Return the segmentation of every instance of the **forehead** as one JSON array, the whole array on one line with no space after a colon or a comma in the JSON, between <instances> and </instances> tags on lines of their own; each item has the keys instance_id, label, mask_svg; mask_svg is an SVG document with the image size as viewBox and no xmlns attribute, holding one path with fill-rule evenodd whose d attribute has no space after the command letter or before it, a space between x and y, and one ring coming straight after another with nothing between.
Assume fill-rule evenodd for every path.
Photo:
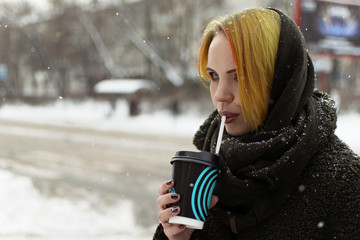
<instances>
[{"instance_id":1,"label":"forehead","mask_svg":"<svg viewBox=\"0 0 360 240\"><path fill-rule=\"evenodd\" d=\"M230 47L230 45L227 38L225 34L221 32L218 32L213 38L209 46L209 51L213 50L217 48L225 48Z\"/></svg>"},{"instance_id":2,"label":"forehead","mask_svg":"<svg viewBox=\"0 0 360 240\"><path fill-rule=\"evenodd\" d=\"M208 67L214 68L225 67L227 68L235 66L233 58L232 50L229 42L224 33L217 33L211 42L209 46L208 57Z\"/></svg>"}]
</instances>

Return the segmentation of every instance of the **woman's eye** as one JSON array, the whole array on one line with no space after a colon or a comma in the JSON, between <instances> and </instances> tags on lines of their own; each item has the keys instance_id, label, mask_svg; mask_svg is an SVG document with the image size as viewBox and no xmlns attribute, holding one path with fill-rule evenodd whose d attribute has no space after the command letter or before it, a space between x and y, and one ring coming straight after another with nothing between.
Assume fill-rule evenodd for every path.
<instances>
[{"instance_id":1,"label":"woman's eye","mask_svg":"<svg viewBox=\"0 0 360 240\"><path fill-rule=\"evenodd\" d=\"M210 72L208 73L210 76L212 81L213 80L218 80L219 78L218 74L214 72Z\"/></svg>"}]
</instances>

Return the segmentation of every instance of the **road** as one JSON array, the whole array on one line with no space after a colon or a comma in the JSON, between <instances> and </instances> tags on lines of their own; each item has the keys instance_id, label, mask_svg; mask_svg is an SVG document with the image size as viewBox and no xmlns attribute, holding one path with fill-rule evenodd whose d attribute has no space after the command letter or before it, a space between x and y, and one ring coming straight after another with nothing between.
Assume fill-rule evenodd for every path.
<instances>
[{"instance_id":1,"label":"road","mask_svg":"<svg viewBox=\"0 0 360 240\"><path fill-rule=\"evenodd\" d=\"M131 199L134 203L138 223L145 227L156 224L156 214L158 210L156 205L157 189L161 182L171 177L171 166L168 162L177 150L194 150L191 141L191 137L143 135L132 133L114 132L64 126L43 125L19 122L0 120L0 168L12 171L18 174L31 177L36 187L44 194L50 197L54 196L68 198L89 198L89 194L101 198L104 205L110 205L122 199Z\"/></svg>"}]
</instances>

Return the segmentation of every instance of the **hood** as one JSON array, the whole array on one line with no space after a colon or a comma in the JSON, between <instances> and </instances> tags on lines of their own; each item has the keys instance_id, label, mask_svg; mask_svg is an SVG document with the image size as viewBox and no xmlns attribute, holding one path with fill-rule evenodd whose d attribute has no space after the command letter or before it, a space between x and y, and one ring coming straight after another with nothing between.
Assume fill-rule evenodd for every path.
<instances>
[{"instance_id":1,"label":"hood","mask_svg":"<svg viewBox=\"0 0 360 240\"><path fill-rule=\"evenodd\" d=\"M277 9L272 9L280 15L281 19L281 26L278 49L275 65L274 78L269 103L267 116L264 124L264 128L266 131L277 130L289 125L308 102L314 89L314 85L315 77L313 64L307 50L304 38L299 28L292 19L287 16Z\"/></svg>"}]
</instances>

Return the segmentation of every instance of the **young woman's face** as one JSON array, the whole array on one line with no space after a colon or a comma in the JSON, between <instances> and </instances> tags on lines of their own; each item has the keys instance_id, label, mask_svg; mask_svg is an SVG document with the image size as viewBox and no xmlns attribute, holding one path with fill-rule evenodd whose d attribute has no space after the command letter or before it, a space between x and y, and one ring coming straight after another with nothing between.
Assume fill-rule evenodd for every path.
<instances>
[{"instance_id":1,"label":"young woman's face","mask_svg":"<svg viewBox=\"0 0 360 240\"><path fill-rule=\"evenodd\" d=\"M207 71L211 78L210 89L212 101L221 116L225 115L226 119L225 126L226 130L230 135L237 136L241 135L250 131L244 120L240 103L238 86L238 82L235 63L233 57L230 45L224 33L218 33L213 39L209 47Z\"/></svg>"}]
</instances>

